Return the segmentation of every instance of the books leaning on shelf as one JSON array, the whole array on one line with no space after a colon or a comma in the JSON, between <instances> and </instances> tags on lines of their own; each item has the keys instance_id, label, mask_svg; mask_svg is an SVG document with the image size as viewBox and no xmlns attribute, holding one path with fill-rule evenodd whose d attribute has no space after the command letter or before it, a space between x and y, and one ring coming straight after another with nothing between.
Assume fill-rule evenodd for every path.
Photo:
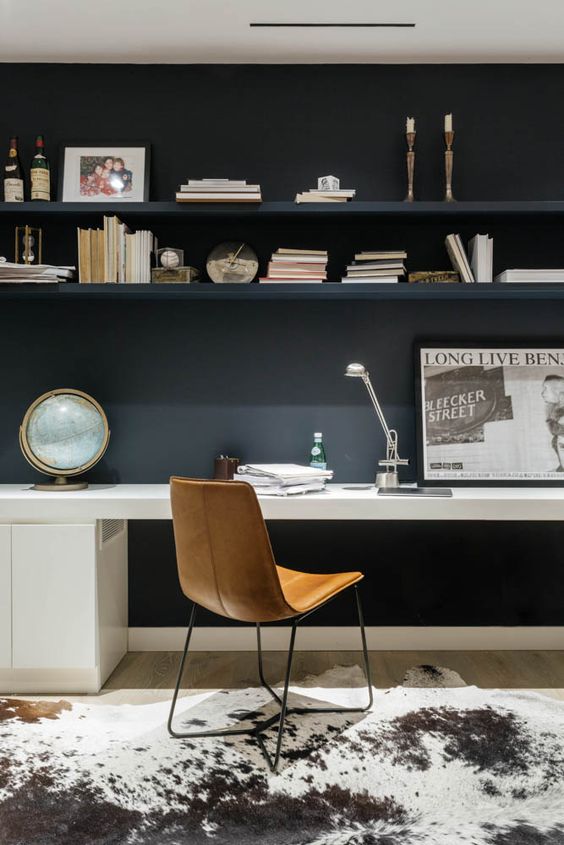
<instances>
[{"instance_id":1,"label":"books leaning on shelf","mask_svg":"<svg viewBox=\"0 0 564 845\"><path fill-rule=\"evenodd\" d=\"M445 240L445 246L453 267L455 271L459 273L461 280L465 283L475 283L474 275L459 234L448 234Z\"/></svg>"},{"instance_id":2,"label":"books leaning on shelf","mask_svg":"<svg viewBox=\"0 0 564 845\"><path fill-rule=\"evenodd\" d=\"M312 492L320 492L324 490L326 484L333 476L333 472L329 470L322 470L307 466L288 464L249 464L238 467L238 472L235 476L235 480L244 481L252 485L259 495L269 495L284 496Z\"/></svg>"},{"instance_id":3,"label":"books leaning on shelf","mask_svg":"<svg viewBox=\"0 0 564 845\"><path fill-rule=\"evenodd\" d=\"M482 235L478 234L469 241L468 246L469 259L474 278L479 283L491 283L493 280L493 239L487 235Z\"/></svg>"},{"instance_id":4,"label":"books leaning on shelf","mask_svg":"<svg viewBox=\"0 0 564 845\"><path fill-rule=\"evenodd\" d=\"M104 216L103 229L78 229L79 283L151 283L151 254L156 251L156 240L152 232L144 230L133 232L115 216Z\"/></svg>"},{"instance_id":5,"label":"books leaning on shelf","mask_svg":"<svg viewBox=\"0 0 564 845\"><path fill-rule=\"evenodd\" d=\"M346 267L346 275L340 280L344 283L361 283L368 282L381 284L386 283L396 283L405 278L406 270L404 262L408 254L404 251L366 251L355 254L353 262Z\"/></svg>"},{"instance_id":6,"label":"books leaning on shelf","mask_svg":"<svg viewBox=\"0 0 564 845\"><path fill-rule=\"evenodd\" d=\"M8 262L0 259L0 283L51 283L66 282L74 278L76 268L69 266L57 266L42 264L21 264Z\"/></svg>"},{"instance_id":7,"label":"books leaning on shelf","mask_svg":"<svg viewBox=\"0 0 564 845\"><path fill-rule=\"evenodd\" d=\"M546 283L564 283L564 269L508 269L495 277L495 283L529 283L533 284Z\"/></svg>"},{"instance_id":8,"label":"books leaning on shelf","mask_svg":"<svg viewBox=\"0 0 564 845\"><path fill-rule=\"evenodd\" d=\"M313 250L286 248L280 248L272 254L268 267L266 276L259 279L261 283L321 283L327 280L327 271L328 253L323 250Z\"/></svg>"},{"instance_id":9,"label":"books leaning on shelf","mask_svg":"<svg viewBox=\"0 0 564 845\"><path fill-rule=\"evenodd\" d=\"M176 197L176 202L187 203L239 203L243 202L256 203L262 202L261 189L260 185L248 185L245 180L213 179L189 179L186 184L180 185Z\"/></svg>"},{"instance_id":10,"label":"books leaning on shelf","mask_svg":"<svg viewBox=\"0 0 564 845\"><path fill-rule=\"evenodd\" d=\"M336 202L346 202L354 198L356 191L355 189L321 190L314 189L310 189L306 192L302 192L295 195L295 203L299 204L303 203Z\"/></svg>"}]
</instances>

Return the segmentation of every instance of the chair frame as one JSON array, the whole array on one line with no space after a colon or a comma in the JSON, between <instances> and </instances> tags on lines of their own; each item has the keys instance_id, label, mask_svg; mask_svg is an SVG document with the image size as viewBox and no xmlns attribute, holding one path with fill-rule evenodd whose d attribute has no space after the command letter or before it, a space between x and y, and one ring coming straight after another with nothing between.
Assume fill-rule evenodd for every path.
<instances>
[{"instance_id":1,"label":"chair frame","mask_svg":"<svg viewBox=\"0 0 564 845\"><path fill-rule=\"evenodd\" d=\"M354 587L363 654L364 668L368 692L368 704L363 707L304 707L288 708L287 704L296 634L298 625L327 602L307 612L292 618L284 686L281 697L267 682L264 676L261 640L261 623L256 623L258 663L258 672L261 685L281 707L278 713L260 722L252 728L226 728L215 730L180 733L173 729L172 724L192 633L195 623L197 604L193 603L190 615L185 645L181 660L167 724L169 735L176 739L186 739L243 735L253 736L256 740L271 772L277 772L280 760L285 723L287 715L293 713L301 714L314 713L359 713L368 711L373 706L373 693L363 613L358 587L355 583ZM274 757L268 752L261 733L278 722L278 731Z\"/></svg>"}]
</instances>

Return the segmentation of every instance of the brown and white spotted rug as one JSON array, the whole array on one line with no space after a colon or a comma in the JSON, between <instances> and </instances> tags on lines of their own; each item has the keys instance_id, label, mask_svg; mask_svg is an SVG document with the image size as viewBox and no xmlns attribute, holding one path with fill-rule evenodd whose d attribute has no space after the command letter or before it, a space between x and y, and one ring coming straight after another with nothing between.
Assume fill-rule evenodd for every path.
<instances>
[{"instance_id":1,"label":"brown and white spotted rug","mask_svg":"<svg viewBox=\"0 0 564 845\"><path fill-rule=\"evenodd\" d=\"M406 679L407 686L376 692L372 713L349 716L295 716L290 718L281 773L271 776L251 739L175 741L166 732L168 702L133 705L106 705L101 698L87 705L0 699L0 845L292 845L564 845L564 703L535 694L479 690L451 677L454 688L425 686L439 669L424 667ZM242 690L199 694L180 701L180 722L186 729L242 722L252 708L251 720L272 711L263 690ZM335 668L306 688L293 689L292 701L326 701L351 705L362 697L361 680L360 669ZM256 701L264 703L259 715Z\"/></svg>"}]
</instances>

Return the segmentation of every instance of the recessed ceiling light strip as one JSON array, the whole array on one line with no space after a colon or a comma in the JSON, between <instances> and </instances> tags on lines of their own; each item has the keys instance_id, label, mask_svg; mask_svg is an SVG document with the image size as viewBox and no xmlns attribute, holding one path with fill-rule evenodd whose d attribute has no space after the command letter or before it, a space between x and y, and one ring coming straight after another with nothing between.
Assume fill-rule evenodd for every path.
<instances>
[{"instance_id":1,"label":"recessed ceiling light strip","mask_svg":"<svg viewBox=\"0 0 564 845\"><path fill-rule=\"evenodd\" d=\"M374 23L360 22L356 23L346 22L267 22L252 22L248 26L253 27L293 28L414 28L417 24L411 23L390 22L388 23Z\"/></svg>"}]
</instances>

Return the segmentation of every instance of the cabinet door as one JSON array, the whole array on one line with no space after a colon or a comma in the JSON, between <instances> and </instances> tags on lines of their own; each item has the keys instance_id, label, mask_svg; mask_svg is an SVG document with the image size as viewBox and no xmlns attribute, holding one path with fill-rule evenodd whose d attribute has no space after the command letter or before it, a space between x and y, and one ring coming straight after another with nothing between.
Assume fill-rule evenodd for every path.
<instances>
[{"instance_id":1,"label":"cabinet door","mask_svg":"<svg viewBox=\"0 0 564 845\"><path fill-rule=\"evenodd\" d=\"M96 562L95 525L12 525L12 604L13 668L87 668L96 666Z\"/></svg>"},{"instance_id":2,"label":"cabinet door","mask_svg":"<svg viewBox=\"0 0 564 845\"><path fill-rule=\"evenodd\" d=\"M12 597L11 574L11 525L0 525L0 668L11 668L12 662L12 622L11 605Z\"/></svg>"}]
</instances>

